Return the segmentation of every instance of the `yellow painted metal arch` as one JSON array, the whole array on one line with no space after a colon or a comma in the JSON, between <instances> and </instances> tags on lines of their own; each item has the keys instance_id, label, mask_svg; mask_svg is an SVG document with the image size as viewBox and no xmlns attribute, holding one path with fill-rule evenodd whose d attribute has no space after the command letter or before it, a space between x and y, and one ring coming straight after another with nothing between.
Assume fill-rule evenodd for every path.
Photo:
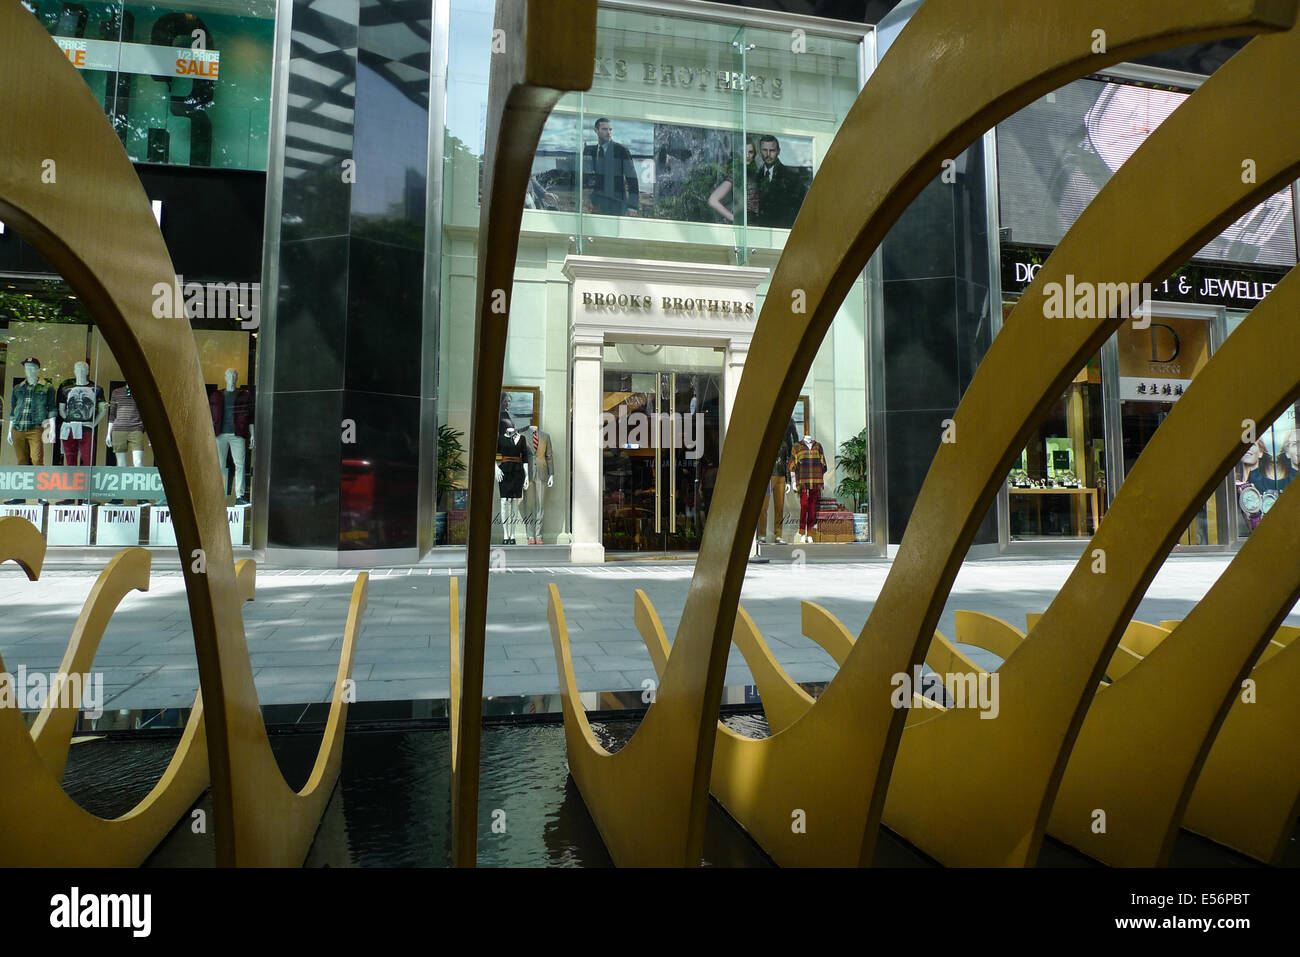
<instances>
[{"instance_id":1,"label":"yellow painted metal arch","mask_svg":"<svg viewBox=\"0 0 1300 957\"><path fill-rule=\"evenodd\" d=\"M1300 492L1286 491L1206 595L1167 639L1151 646L1140 665L1093 701L1076 742L1051 813L1049 833L1112 866L1160 866L1166 864L1195 780L1241 683L1279 623L1300 596ZM1226 746L1241 749L1230 763L1287 759L1271 749L1280 734L1293 739L1295 728L1282 721L1261 730L1254 739L1232 741ZM1252 821L1248 828L1258 835L1261 826L1280 829L1277 815L1236 802L1231 815ZM1099 808L1106 814L1104 833L1094 829ZM1293 774L1289 798L1300 792L1300 776ZM1295 819L1285 829L1288 836Z\"/></svg>"},{"instance_id":2,"label":"yellow painted metal arch","mask_svg":"<svg viewBox=\"0 0 1300 957\"><path fill-rule=\"evenodd\" d=\"M1280 863L1300 812L1300 704L1300 643L1293 642L1268 661L1257 666L1250 675L1255 701L1249 704L1236 697L1198 776L1184 819L1184 827L1267 863ZM1264 527L1262 522L1251 537Z\"/></svg>"},{"instance_id":3,"label":"yellow painted metal arch","mask_svg":"<svg viewBox=\"0 0 1300 957\"><path fill-rule=\"evenodd\" d=\"M1005 661L1018 649L1025 638L1025 633L1006 622L993 616L979 612L966 610L957 610L954 614L954 636L958 643L972 645L996 655Z\"/></svg>"},{"instance_id":4,"label":"yellow painted metal arch","mask_svg":"<svg viewBox=\"0 0 1300 957\"><path fill-rule=\"evenodd\" d=\"M0 562L13 561L22 567L29 580L35 581L39 579L46 551L46 543L38 528L25 519L17 516L0 516Z\"/></svg>"},{"instance_id":5,"label":"yellow painted metal arch","mask_svg":"<svg viewBox=\"0 0 1300 957\"><path fill-rule=\"evenodd\" d=\"M1300 276L1293 272L1252 312L1203 369L1148 444L1066 584L1016 654L1001 666L999 720L984 722L974 710L952 710L907 732L900 747L884 819L889 826L936 858L953 863L1033 863L1060 778L1106 655L1113 649L1147 585L1201 503L1240 454L1242 418L1269 421L1300 393L1300 372L1290 357L1300 349L1300 331L1290 319L1300 308ZM936 760L963 784L936 794L927 781ZM971 832L952 806L955 801L987 818L981 828ZM1105 553L1105 573L1093 570L1097 551Z\"/></svg>"},{"instance_id":6,"label":"yellow painted metal arch","mask_svg":"<svg viewBox=\"0 0 1300 957\"><path fill-rule=\"evenodd\" d=\"M171 508L181 555L204 554L203 571L183 562L204 706L217 857L220 864L299 864L304 857L329 793L323 786L304 797L288 789L271 752L256 695L240 609L241 602L198 354L184 318L164 318L153 315L160 293L177 292L175 273L145 194L118 137L89 88L38 22L17 3L2 3L0 11L0 216L64 276L87 308L131 384L150 436ZM95 841L79 843L82 864L104 859ZM57 181L45 184L37 173L49 159L57 163ZM333 721L321 754L332 751ZM46 122L51 115L61 116L61 124Z\"/></svg>"},{"instance_id":7,"label":"yellow painted metal arch","mask_svg":"<svg viewBox=\"0 0 1300 957\"><path fill-rule=\"evenodd\" d=\"M763 499L761 462L770 462L804 376L843 297L888 228L949 158L1002 118L1064 82L1131 56L1198 38L1289 27L1294 21L1294 4L1153 2L1139 6L1103 1L1084 10L1066 3L1009 3L996 21L981 9L951 0L928 0L898 38L841 127L801 210L770 287L731 418L714 500L686 607L659 694L636 735L616 756L582 752L583 736L570 734L570 767L617 863L698 864L722 676L753 526ZM719 797L779 862L854 863L871 858L890 754L904 723L885 699L890 675L919 661L934 628L929 606L942 598L957 562L943 534L926 525L917 554L940 554L936 574L911 575L916 562L901 554L884 594L889 614L877 606L870 640L855 645L860 673L849 683L838 677L809 714L782 734L744 746L743 791ZM955 507L935 516L967 541L985 510L966 521ZM1093 56L1081 41L1102 21L1113 23L1107 53ZM1043 396L1078 368L1053 356L1044 368ZM815 807L815 822L804 835L790 835L791 807ZM917 62L942 62L943 69L916 71ZM887 635L877 626L886 618L892 623ZM861 156L874 157L864 171Z\"/></svg>"},{"instance_id":8,"label":"yellow painted metal arch","mask_svg":"<svg viewBox=\"0 0 1300 957\"><path fill-rule=\"evenodd\" d=\"M59 674L69 675L88 675L107 624L121 601L131 590L148 591L151 557L147 549L129 548L118 552L99 575L83 605L59 668ZM44 764L55 781L62 781L73 730L81 707L80 695L74 700L67 700L67 707L59 707L57 689L51 689L48 699L32 725L31 736Z\"/></svg>"},{"instance_id":9,"label":"yellow painted metal arch","mask_svg":"<svg viewBox=\"0 0 1300 957\"><path fill-rule=\"evenodd\" d=\"M854 637L839 619L822 606L810 601L802 601L801 606L801 629L804 636L812 640L826 651L838 666L842 666L847 658L855 641Z\"/></svg>"},{"instance_id":10,"label":"yellow painted metal arch","mask_svg":"<svg viewBox=\"0 0 1300 957\"><path fill-rule=\"evenodd\" d=\"M468 474L469 504L464 631L458 729L455 736L452 814L452 865L475 866L477 855L477 820L483 681L497 429L511 301L523 205L537 144L549 113L564 93L591 87L595 51L596 0L498 0L494 26L506 39L505 48L492 53L489 81L478 240L477 297Z\"/></svg>"}]
</instances>

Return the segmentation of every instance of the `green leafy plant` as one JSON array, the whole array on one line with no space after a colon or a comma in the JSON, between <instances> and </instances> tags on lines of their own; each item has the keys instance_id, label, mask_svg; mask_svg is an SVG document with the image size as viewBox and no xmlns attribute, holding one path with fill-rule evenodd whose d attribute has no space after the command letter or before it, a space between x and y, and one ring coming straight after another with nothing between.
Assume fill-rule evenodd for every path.
<instances>
[{"instance_id":1,"label":"green leafy plant","mask_svg":"<svg viewBox=\"0 0 1300 957\"><path fill-rule=\"evenodd\" d=\"M867 431L865 427L859 433L840 444L836 460L836 466L842 477L836 488L836 494L841 499L853 499L855 512L867 506L869 496L869 485L867 457Z\"/></svg>"},{"instance_id":2,"label":"green leafy plant","mask_svg":"<svg viewBox=\"0 0 1300 957\"><path fill-rule=\"evenodd\" d=\"M444 424L439 426L438 443L437 497L440 504L452 489L457 476L464 471L466 465L464 457L465 449L461 441L464 436L463 432Z\"/></svg>"}]
</instances>

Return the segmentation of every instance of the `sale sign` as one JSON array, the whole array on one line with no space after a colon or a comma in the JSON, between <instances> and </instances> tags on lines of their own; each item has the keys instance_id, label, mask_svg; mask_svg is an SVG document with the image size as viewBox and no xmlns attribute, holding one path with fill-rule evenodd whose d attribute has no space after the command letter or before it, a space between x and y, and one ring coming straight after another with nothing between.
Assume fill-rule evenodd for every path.
<instances>
[{"instance_id":1,"label":"sale sign","mask_svg":"<svg viewBox=\"0 0 1300 957\"><path fill-rule=\"evenodd\" d=\"M130 43L120 43L116 41L61 37L54 37L55 41L73 65L79 69L144 75L185 77L215 80L219 79L220 51L212 50Z\"/></svg>"}]
</instances>

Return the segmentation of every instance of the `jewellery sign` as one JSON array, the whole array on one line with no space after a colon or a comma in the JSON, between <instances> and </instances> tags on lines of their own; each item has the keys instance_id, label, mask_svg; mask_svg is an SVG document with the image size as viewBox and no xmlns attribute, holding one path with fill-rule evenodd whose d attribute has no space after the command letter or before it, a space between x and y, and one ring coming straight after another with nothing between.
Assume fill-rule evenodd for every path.
<instances>
[{"instance_id":1,"label":"jewellery sign","mask_svg":"<svg viewBox=\"0 0 1300 957\"><path fill-rule=\"evenodd\" d=\"M1200 319L1156 317L1152 319L1149 327L1135 330L1130 323L1121 326L1118 333L1120 399L1124 401L1174 402L1184 393L1198 371L1209 359L1208 322Z\"/></svg>"},{"instance_id":2,"label":"jewellery sign","mask_svg":"<svg viewBox=\"0 0 1300 957\"><path fill-rule=\"evenodd\" d=\"M118 41L55 37L54 39L74 66L80 69L143 75L186 77L213 80L219 79L220 51L212 50L118 42Z\"/></svg>"},{"instance_id":3,"label":"jewellery sign","mask_svg":"<svg viewBox=\"0 0 1300 957\"><path fill-rule=\"evenodd\" d=\"M1152 283L1153 300L1218 305L1248 312L1267 296L1285 274L1285 270L1254 266L1213 265L1198 262L1185 265L1174 275L1157 283ZM1035 279L1052 250L1048 248L1023 246L1003 243L1002 248L1002 284L1004 293L1020 293Z\"/></svg>"}]
</instances>

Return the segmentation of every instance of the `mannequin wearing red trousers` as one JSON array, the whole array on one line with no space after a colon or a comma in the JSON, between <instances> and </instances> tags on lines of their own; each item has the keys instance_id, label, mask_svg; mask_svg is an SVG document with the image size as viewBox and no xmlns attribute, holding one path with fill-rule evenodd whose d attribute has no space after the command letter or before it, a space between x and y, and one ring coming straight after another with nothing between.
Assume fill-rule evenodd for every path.
<instances>
[{"instance_id":1,"label":"mannequin wearing red trousers","mask_svg":"<svg viewBox=\"0 0 1300 957\"><path fill-rule=\"evenodd\" d=\"M791 450L789 463L790 481L798 490L800 499L799 535L801 543L812 542L811 530L815 527L818 507L825 475L828 468L823 446L809 435L804 435L801 441L795 444Z\"/></svg>"}]
</instances>

